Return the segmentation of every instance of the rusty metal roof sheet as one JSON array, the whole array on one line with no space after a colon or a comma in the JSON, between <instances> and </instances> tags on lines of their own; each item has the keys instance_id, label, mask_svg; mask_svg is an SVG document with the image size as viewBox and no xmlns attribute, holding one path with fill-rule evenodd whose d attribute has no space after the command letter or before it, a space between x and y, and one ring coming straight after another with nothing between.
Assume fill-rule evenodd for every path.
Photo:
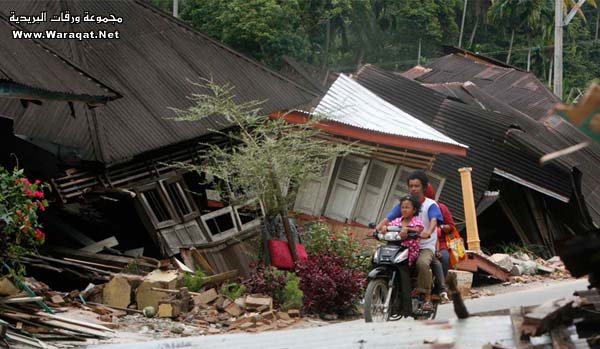
<instances>
[{"instance_id":1,"label":"rusty metal roof sheet","mask_svg":"<svg viewBox=\"0 0 600 349\"><path fill-rule=\"evenodd\" d=\"M0 83L2 87L0 96L9 98L78 101L85 102L91 105L102 104L119 97L118 93L89 75L75 65L46 47L34 39L13 39L13 32L21 29L0 14Z\"/></svg>"},{"instance_id":2,"label":"rusty metal roof sheet","mask_svg":"<svg viewBox=\"0 0 600 349\"><path fill-rule=\"evenodd\" d=\"M471 81L485 92L537 120L547 115L559 99L547 89L533 74L509 67L498 66L494 63L472 58L471 55L466 55L454 53L447 55L436 60L426 66L432 70L419 76L415 80L428 84Z\"/></svg>"},{"instance_id":3,"label":"rusty metal roof sheet","mask_svg":"<svg viewBox=\"0 0 600 349\"><path fill-rule=\"evenodd\" d=\"M18 14L29 14L47 11L49 17L68 9L72 15L83 15L84 11L98 15L112 14L123 18L123 23L117 25L92 23L73 24L56 22L37 23L27 26L28 30L58 29L66 31L119 30L121 39L105 40L43 40L44 43L75 62L84 69L119 91L124 96L102 108L91 110L77 110L77 119L72 121L65 106L51 104L41 108L34 106L22 111L13 106L0 106L2 114L16 113L15 132L39 139L80 149L81 159L97 161L107 164L122 162L142 153L194 139L210 132L227 126L224 118L216 116L193 122L177 122L167 118L175 116L169 107L184 109L193 104L186 96L207 91L190 83L212 78L217 83L235 86L236 101L266 100L262 107L265 113L302 106L316 96L306 89L186 25L182 22L154 8L143 1L128 0L120 1L71 0L61 1L21 1L11 0L0 2L0 12L6 14L13 10ZM39 116L43 113L49 123L39 124Z\"/></svg>"},{"instance_id":4,"label":"rusty metal roof sheet","mask_svg":"<svg viewBox=\"0 0 600 349\"><path fill-rule=\"evenodd\" d=\"M511 117L511 128L506 131L506 143L513 147L514 151L523 152L526 157L527 161L510 161L503 165L512 175L511 180L518 178L519 183L550 196L564 201L569 189L571 180L563 175L575 167L583 172L582 189L590 214L595 222L600 223L600 144L594 142L567 121L557 116L551 116L536 120L483 90L473 83L469 81L465 83L451 83L423 84L452 98L456 98L467 104ZM591 142L587 148L554 161L551 166L537 167L538 158L545 154L577 144L582 142Z\"/></svg>"}]
</instances>

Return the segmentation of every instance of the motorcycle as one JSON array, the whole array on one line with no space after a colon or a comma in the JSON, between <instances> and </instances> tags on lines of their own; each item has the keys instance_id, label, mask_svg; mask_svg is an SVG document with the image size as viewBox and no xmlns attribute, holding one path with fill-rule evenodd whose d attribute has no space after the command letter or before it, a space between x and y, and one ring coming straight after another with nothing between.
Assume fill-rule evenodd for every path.
<instances>
[{"instance_id":1,"label":"motorcycle","mask_svg":"<svg viewBox=\"0 0 600 349\"><path fill-rule=\"evenodd\" d=\"M402 240L400 236L401 227L389 226L386 233L376 232L374 238L387 243L377 247L372 260L374 266L367 276L368 285L365 293L364 306L365 322L375 322L394 321L404 317L413 317L417 319L435 319L439 302L439 297L432 297L432 310L422 309L425 302L423 296L412 296L411 270L408 265L409 249L401 244ZM417 233L408 233L407 239L415 239L419 237ZM374 224L370 224L369 228L374 228Z\"/></svg>"}]
</instances>

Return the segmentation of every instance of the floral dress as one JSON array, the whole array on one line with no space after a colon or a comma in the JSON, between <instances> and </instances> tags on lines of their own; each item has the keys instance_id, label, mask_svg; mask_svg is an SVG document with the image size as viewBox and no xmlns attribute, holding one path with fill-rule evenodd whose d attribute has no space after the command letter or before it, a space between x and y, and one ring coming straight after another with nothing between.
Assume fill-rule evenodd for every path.
<instances>
[{"instance_id":1,"label":"floral dress","mask_svg":"<svg viewBox=\"0 0 600 349\"><path fill-rule=\"evenodd\" d=\"M401 244L409 249L409 267L412 267L416 261L419 255L420 249L420 238L412 239L404 240ZM420 231L422 231L424 227L422 220L418 216L413 216L407 226L407 228L413 228L420 227ZM390 222L389 226L402 226L403 218L397 218Z\"/></svg>"}]
</instances>

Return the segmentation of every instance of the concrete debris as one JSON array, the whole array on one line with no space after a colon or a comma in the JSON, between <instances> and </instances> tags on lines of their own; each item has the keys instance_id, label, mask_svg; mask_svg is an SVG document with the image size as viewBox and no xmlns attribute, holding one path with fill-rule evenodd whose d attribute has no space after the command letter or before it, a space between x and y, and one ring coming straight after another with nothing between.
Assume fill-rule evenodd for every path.
<instances>
[{"instance_id":1,"label":"concrete debris","mask_svg":"<svg viewBox=\"0 0 600 349\"><path fill-rule=\"evenodd\" d=\"M473 274L472 272L456 270L449 270L449 274L451 273L456 275L457 287L462 296L469 296L473 281Z\"/></svg>"},{"instance_id":2,"label":"concrete debris","mask_svg":"<svg viewBox=\"0 0 600 349\"><path fill-rule=\"evenodd\" d=\"M508 271L512 271L511 270L513 266L513 262L511 261L511 257L507 254L503 254L497 253L492 255L488 258L498 265Z\"/></svg>"}]
</instances>

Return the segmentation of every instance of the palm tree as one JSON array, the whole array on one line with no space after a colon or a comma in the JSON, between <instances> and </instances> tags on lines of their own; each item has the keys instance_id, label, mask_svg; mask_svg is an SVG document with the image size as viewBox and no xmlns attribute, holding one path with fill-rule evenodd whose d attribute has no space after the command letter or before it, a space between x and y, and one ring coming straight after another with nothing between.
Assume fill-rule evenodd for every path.
<instances>
[{"instance_id":1,"label":"palm tree","mask_svg":"<svg viewBox=\"0 0 600 349\"><path fill-rule=\"evenodd\" d=\"M492 0L492 5L489 10L488 17L491 22L504 27L512 32L506 62L508 65L510 61L515 34L518 30L524 27L532 29L535 28L540 19L541 13L545 0Z\"/></svg>"},{"instance_id":2,"label":"palm tree","mask_svg":"<svg viewBox=\"0 0 600 349\"><path fill-rule=\"evenodd\" d=\"M475 22L470 36L468 48L471 48L479 25L480 20L483 16L484 20L486 16L492 1L493 0L475 0L474 4L475 18Z\"/></svg>"}]
</instances>

